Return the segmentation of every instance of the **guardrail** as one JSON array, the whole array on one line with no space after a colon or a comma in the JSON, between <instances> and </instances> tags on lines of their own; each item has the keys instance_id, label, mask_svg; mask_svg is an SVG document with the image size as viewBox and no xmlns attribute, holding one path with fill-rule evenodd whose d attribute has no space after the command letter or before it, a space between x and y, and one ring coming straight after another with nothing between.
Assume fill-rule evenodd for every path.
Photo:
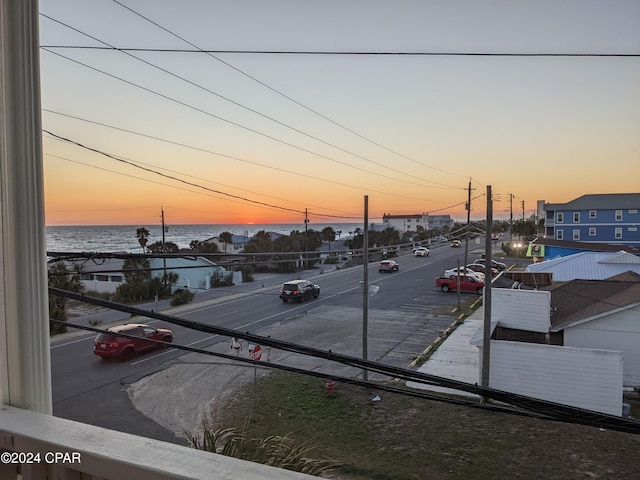
<instances>
[{"instance_id":1,"label":"guardrail","mask_svg":"<svg viewBox=\"0 0 640 480\"><path fill-rule=\"evenodd\" d=\"M308 475L241 460L221 455L93 426L9 406L1 406L0 411L0 478L4 480L120 480L124 479L155 480L222 478L226 479L247 478L254 480L300 480L316 478Z\"/></svg>"}]
</instances>

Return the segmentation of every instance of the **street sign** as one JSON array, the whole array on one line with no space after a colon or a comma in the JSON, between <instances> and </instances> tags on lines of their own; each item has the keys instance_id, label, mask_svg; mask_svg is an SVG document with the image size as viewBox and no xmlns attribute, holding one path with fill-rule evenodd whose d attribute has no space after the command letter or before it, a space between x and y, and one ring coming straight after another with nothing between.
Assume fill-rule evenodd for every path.
<instances>
[{"instance_id":1,"label":"street sign","mask_svg":"<svg viewBox=\"0 0 640 480\"><path fill-rule=\"evenodd\" d=\"M257 361L261 360L261 349L260 345L255 345L251 353L251 357L252 359Z\"/></svg>"}]
</instances>

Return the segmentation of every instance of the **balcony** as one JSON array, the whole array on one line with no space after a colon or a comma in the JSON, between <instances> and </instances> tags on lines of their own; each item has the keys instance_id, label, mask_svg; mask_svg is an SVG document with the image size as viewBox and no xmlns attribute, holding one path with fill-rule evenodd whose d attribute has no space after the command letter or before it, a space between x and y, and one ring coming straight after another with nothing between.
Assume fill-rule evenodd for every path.
<instances>
[{"instance_id":1,"label":"balcony","mask_svg":"<svg viewBox=\"0 0 640 480\"><path fill-rule=\"evenodd\" d=\"M0 177L0 336L0 402L0 478L30 480L118 480L125 479L148 480L217 478L288 479L315 478L306 475L71 421L52 416L49 329L47 301L47 282L43 198L42 137L40 107L38 0L0 0L0 133L0 163L2 170Z\"/></svg>"},{"instance_id":2,"label":"balcony","mask_svg":"<svg viewBox=\"0 0 640 480\"><path fill-rule=\"evenodd\" d=\"M298 480L316 478L311 476L159 441L97 427L5 405L0 411L0 448L1 452L0 477L4 480L41 480L45 479L68 480L110 480L133 479L140 480L201 479L205 478L234 479L240 478Z\"/></svg>"}]
</instances>

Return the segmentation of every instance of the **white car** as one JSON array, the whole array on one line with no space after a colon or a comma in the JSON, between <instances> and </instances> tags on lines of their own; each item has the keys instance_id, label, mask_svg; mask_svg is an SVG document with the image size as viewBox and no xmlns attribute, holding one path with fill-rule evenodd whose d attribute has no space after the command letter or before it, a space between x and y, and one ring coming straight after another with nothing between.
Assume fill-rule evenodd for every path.
<instances>
[{"instance_id":1,"label":"white car","mask_svg":"<svg viewBox=\"0 0 640 480\"><path fill-rule=\"evenodd\" d=\"M467 276L473 277L480 281L484 281L485 275L480 272L476 272L468 268L461 267L455 268L445 270L444 275L445 278L452 278L459 274L458 272L463 275L466 273Z\"/></svg>"},{"instance_id":2,"label":"white car","mask_svg":"<svg viewBox=\"0 0 640 480\"><path fill-rule=\"evenodd\" d=\"M414 256L418 257L419 256L426 257L424 256L429 256L430 251L429 248L425 247L418 247L414 252Z\"/></svg>"}]
</instances>

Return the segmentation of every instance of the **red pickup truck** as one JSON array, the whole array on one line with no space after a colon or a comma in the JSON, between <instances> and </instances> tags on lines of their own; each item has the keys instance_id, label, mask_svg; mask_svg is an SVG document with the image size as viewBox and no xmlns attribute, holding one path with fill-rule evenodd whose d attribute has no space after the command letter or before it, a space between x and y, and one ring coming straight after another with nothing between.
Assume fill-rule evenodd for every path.
<instances>
[{"instance_id":1,"label":"red pickup truck","mask_svg":"<svg viewBox=\"0 0 640 480\"><path fill-rule=\"evenodd\" d=\"M484 282L470 276L462 275L464 276L460 276L460 292L475 292L479 295L482 295L485 284ZM435 282L436 286L440 287L443 292L453 291L457 291L457 276L453 276L452 278L442 277L436 277Z\"/></svg>"}]
</instances>

